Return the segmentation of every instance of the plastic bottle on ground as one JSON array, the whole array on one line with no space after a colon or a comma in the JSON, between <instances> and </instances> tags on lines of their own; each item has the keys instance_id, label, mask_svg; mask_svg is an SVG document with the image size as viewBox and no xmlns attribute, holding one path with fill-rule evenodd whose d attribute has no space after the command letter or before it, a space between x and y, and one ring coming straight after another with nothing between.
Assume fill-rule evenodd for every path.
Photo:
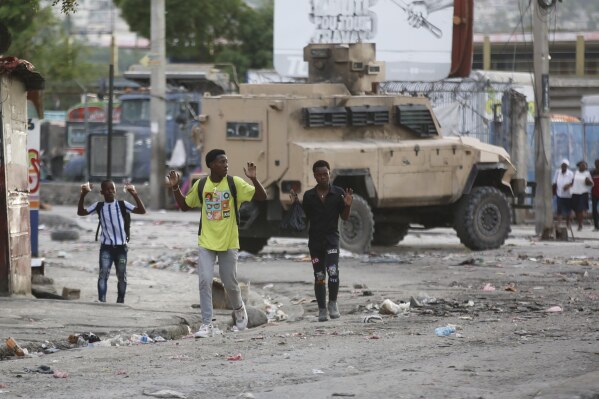
<instances>
[{"instance_id":1,"label":"plastic bottle on ground","mask_svg":"<svg viewBox=\"0 0 599 399\"><path fill-rule=\"evenodd\" d=\"M455 327L451 326L446 326L442 327L437 327L435 330L435 335L438 336L448 336L456 332L456 331Z\"/></svg>"}]
</instances>

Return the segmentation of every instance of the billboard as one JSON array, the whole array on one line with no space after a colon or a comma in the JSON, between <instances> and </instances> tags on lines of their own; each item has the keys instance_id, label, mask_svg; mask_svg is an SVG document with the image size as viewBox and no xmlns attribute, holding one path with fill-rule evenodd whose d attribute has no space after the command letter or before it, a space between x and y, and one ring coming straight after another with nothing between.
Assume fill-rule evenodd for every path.
<instances>
[{"instance_id":1,"label":"billboard","mask_svg":"<svg viewBox=\"0 0 599 399\"><path fill-rule=\"evenodd\" d=\"M303 62L303 48L310 43L355 43L359 42L376 43L377 60L385 62L386 80L432 81L447 78L451 69L454 0L275 0L274 35L274 67L280 75L288 77L306 77L308 73L307 63Z\"/></svg>"}]
</instances>

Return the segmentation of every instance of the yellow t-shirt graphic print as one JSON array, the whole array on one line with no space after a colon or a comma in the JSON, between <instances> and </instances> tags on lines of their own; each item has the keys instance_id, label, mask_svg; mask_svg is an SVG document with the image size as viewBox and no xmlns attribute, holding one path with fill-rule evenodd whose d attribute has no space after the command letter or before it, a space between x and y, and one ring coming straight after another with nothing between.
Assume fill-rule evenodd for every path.
<instances>
[{"instance_id":1,"label":"yellow t-shirt graphic print","mask_svg":"<svg viewBox=\"0 0 599 399\"><path fill-rule=\"evenodd\" d=\"M216 251L225 251L229 249L239 249L239 239L237 222L233 205L233 199L226 177L219 182L215 183L208 177L205 184L202 195L203 201L200 201L198 193L199 180L195 182L192 188L185 198L186 203L189 207L202 208L202 227L201 234L198 238L198 244L205 248ZM251 200L255 192L255 188L240 177L234 176L234 181L237 193L236 204L238 208L244 203Z\"/></svg>"},{"instance_id":2,"label":"yellow t-shirt graphic print","mask_svg":"<svg viewBox=\"0 0 599 399\"><path fill-rule=\"evenodd\" d=\"M224 192L219 192L205 193L204 203L205 205L205 213L208 220L220 220L230 217L230 207L229 202L231 199L231 193L228 191Z\"/></svg>"}]
</instances>

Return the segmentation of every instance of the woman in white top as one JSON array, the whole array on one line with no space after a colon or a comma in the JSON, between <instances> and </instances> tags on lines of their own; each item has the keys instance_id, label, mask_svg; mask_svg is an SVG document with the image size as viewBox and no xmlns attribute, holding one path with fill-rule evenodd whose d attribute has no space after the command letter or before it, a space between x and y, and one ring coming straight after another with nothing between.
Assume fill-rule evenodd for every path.
<instances>
[{"instance_id":1,"label":"woman in white top","mask_svg":"<svg viewBox=\"0 0 599 399\"><path fill-rule=\"evenodd\" d=\"M585 161L581 161L577 164L578 168L574 173L574 177L570 186L570 191L572 194L572 209L574 210L578 224L578 231L582 230L583 221L585 213L588 209L588 197L589 189L593 186L593 182L591 174L587 169L587 164Z\"/></svg>"}]
</instances>

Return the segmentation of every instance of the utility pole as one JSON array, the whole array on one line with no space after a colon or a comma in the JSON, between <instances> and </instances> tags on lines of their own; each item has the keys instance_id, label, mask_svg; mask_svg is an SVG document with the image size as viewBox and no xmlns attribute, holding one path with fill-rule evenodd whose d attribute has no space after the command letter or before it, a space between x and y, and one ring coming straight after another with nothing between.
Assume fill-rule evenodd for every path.
<instances>
[{"instance_id":1,"label":"utility pole","mask_svg":"<svg viewBox=\"0 0 599 399\"><path fill-rule=\"evenodd\" d=\"M156 210L165 208L165 195L164 184L166 173L165 163L166 131L166 90L165 67L165 0L152 0L151 5L151 49L152 53L151 60L151 136L152 152L150 182L150 208Z\"/></svg>"},{"instance_id":2,"label":"utility pole","mask_svg":"<svg viewBox=\"0 0 599 399\"><path fill-rule=\"evenodd\" d=\"M552 154L550 128L549 79L549 63L550 57L548 43L548 21L550 10L555 5L554 1L548 2L544 0L533 0L533 39L534 61L535 103L536 107L535 124L535 166L536 186L535 209L536 233L544 239L554 239L551 180Z\"/></svg>"}]
</instances>

